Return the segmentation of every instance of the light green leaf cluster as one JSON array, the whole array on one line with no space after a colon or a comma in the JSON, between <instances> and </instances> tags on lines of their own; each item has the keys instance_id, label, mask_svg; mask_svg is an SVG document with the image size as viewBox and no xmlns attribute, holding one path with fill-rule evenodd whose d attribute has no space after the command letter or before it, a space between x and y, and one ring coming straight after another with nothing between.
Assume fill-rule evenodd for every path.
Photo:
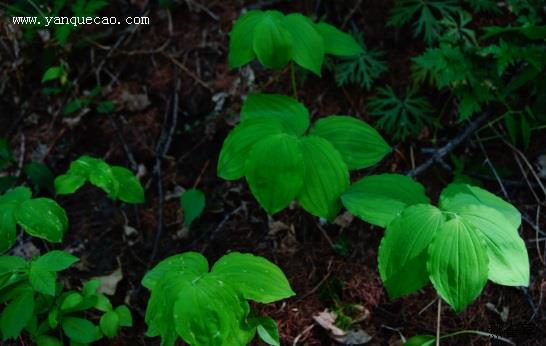
<instances>
[{"instance_id":1,"label":"light green leaf cluster","mask_svg":"<svg viewBox=\"0 0 546 346\"><path fill-rule=\"evenodd\" d=\"M118 199L126 203L135 204L143 203L145 200L145 195L144 190L137 177L129 169L119 166L111 166L103 160L98 159L88 156L83 156L72 162L68 171L64 175L58 176L55 180L55 188L58 195L73 194L88 181L93 185L103 190L111 199Z\"/></svg>"},{"instance_id":2,"label":"light green leaf cluster","mask_svg":"<svg viewBox=\"0 0 546 346\"><path fill-rule=\"evenodd\" d=\"M527 286L529 282L529 261L526 247L518 232L522 216L512 205L483 189L465 184L450 184L441 193L439 207L430 205L421 185L405 176L390 174L367 177L353 185L341 198L348 209L363 220L387 228L378 252L378 263L380 275L391 298L396 298L418 290L430 281L440 296L458 313L479 296L487 280L506 286Z\"/></svg>"},{"instance_id":3,"label":"light green leaf cluster","mask_svg":"<svg viewBox=\"0 0 546 346\"><path fill-rule=\"evenodd\" d=\"M303 208L313 215L329 219L335 218L341 208L340 195L349 187L349 170L365 168L374 165L392 150L376 130L361 120L347 116L331 116L321 119L308 131L310 122L308 110L300 103L290 97L274 94L251 94L242 106L241 115L241 122L226 138L220 154L217 170L220 177L229 180L235 180L245 176L253 195L268 213L273 214L287 207L294 198L298 200Z\"/></svg>"},{"instance_id":4,"label":"light green leaf cluster","mask_svg":"<svg viewBox=\"0 0 546 346\"><path fill-rule=\"evenodd\" d=\"M3 341L18 338L24 329L28 332L29 336L38 345L62 345L61 339L57 338L60 328L73 344L88 344L98 340L105 336L110 338L116 336L120 327L127 327L132 326L132 318L129 309L125 306L119 306L114 309L106 296L97 292L100 280L92 280L83 285L82 291L64 291L61 283L57 281L57 272L65 270L79 259L63 251L53 250L28 262L17 256L0 256L0 301L7 303L0 316L0 329ZM84 312L94 308L103 313L98 327L86 318Z\"/></svg>"},{"instance_id":5,"label":"light green leaf cluster","mask_svg":"<svg viewBox=\"0 0 546 346\"><path fill-rule=\"evenodd\" d=\"M36 237L52 242L57 243L61 242L64 235L68 228L68 219L64 210L55 201L45 198L32 198L32 192L27 187L18 187L10 190L0 197L0 252L4 252L14 244L16 237L18 225L30 235Z\"/></svg>"},{"instance_id":6,"label":"light green leaf cluster","mask_svg":"<svg viewBox=\"0 0 546 346\"><path fill-rule=\"evenodd\" d=\"M210 271L207 260L199 253L190 252L173 256L162 261L143 277L142 284L152 292L146 312L146 322L148 326L148 337L160 336L162 340L161 345L172 346L179 337L191 346L226 345L246 345L254 338L256 331L265 342L272 345L279 345L279 336L275 322L268 318L250 316L250 309L247 299L260 303L269 303L290 297L294 294L285 276L277 266L263 258L252 255L235 252L224 256L216 262Z\"/></svg>"},{"instance_id":7,"label":"light green leaf cluster","mask_svg":"<svg viewBox=\"0 0 546 346\"><path fill-rule=\"evenodd\" d=\"M230 34L229 55L229 65L232 69L244 65L257 58L264 67L275 69L279 69L285 66L289 61L293 61L302 67L320 76L325 53L340 56L353 56L361 53L362 49L351 36L324 22L315 23L309 18L298 13L293 13L285 15L277 11L264 11L252 10L244 14L236 21Z\"/></svg>"}]
</instances>

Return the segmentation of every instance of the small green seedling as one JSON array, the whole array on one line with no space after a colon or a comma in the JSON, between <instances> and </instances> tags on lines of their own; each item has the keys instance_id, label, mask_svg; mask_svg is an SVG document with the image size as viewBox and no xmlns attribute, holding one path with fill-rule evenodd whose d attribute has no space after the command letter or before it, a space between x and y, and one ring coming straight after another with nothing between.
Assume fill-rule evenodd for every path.
<instances>
[{"instance_id":1,"label":"small green seedling","mask_svg":"<svg viewBox=\"0 0 546 346\"><path fill-rule=\"evenodd\" d=\"M0 197L0 252L4 252L14 244L16 239L18 224L27 234L55 243L60 243L64 235L68 228L68 220L65 210L52 200L47 198L32 198L32 193L30 189L25 187L18 187L8 191Z\"/></svg>"},{"instance_id":2,"label":"small green seedling","mask_svg":"<svg viewBox=\"0 0 546 346\"><path fill-rule=\"evenodd\" d=\"M281 69L292 60L303 68L309 70L320 77L325 54L330 54L338 56L353 56L361 53L362 49L351 35L344 33L333 26L324 22L315 23L310 19L302 14L296 13L285 15L277 11L264 11L252 10L244 14L236 21L230 34L229 53L229 67L233 69L246 64L257 58L264 67L275 69Z\"/></svg>"},{"instance_id":3,"label":"small green seedling","mask_svg":"<svg viewBox=\"0 0 546 346\"><path fill-rule=\"evenodd\" d=\"M63 346L62 333L70 340L71 344L88 344L96 341L105 336L111 338L116 336L120 327L127 327L132 325L132 318L129 309L122 305L114 309L106 296L97 292L100 281L92 280L83 285L82 291L63 291L63 285L57 280L57 272L67 269L79 259L63 251L54 250L32 260L28 261L16 256L0 256L0 301L6 304L1 313L0 320L0 329L3 341L19 338L24 329L37 345ZM102 313L98 326L94 324L85 317L86 312L92 309Z\"/></svg>"},{"instance_id":4,"label":"small green seedling","mask_svg":"<svg viewBox=\"0 0 546 346\"><path fill-rule=\"evenodd\" d=\"M378 251L378 263L380 275L391 298L395 298L414 292L426 285L430 281L438 293L455 311L460 312L479 296L488 279L498 284L509 286L529 286L529 263L526 245L517 232L521 222L521 215L515 207L487 191L480 188L464 184L450 184L441 193L439 207L431 205L422 185L405 176L394 174L367 176L356 183L341 197L344 204L353 214L370 223L387 228Z\"/></svg>"},{"instance_id":5,"label":"small green seedling","mask_svg":"<svg viewBox=\"0 0 546 346\"><path fill-rule=\"evenodd\" d=\"M306 211L316 216L331 220L335 218L341 208L340 195L349 187L349 171L369 167L380 161L391 149L375 129L359 119L347 116L331 116L318 120L305 136L310 123L308 110L300 103L289 97L273 94L251 94L246 100L241 109L241 123L229 134L224 143L220 155L217 170L219 176L227 180L234 180L245 177L254 196L268 213L273 214L283 209L296 199Z\"/></svg>"},{"instance_id":6,"label":"small green seedling","mask_svg":"<svg viewBox=\"0 0 546 346\"><path fill-rule=\"evenodd\" d=\"M200 190L196 189L190 189L185 191L181 197L181 206L184 213L184 226L190 227L194 220L200 216L204 209L206 201L204 193Z\"/></svg>"},{"instance_id":7,"label":"small green seedling","mask_svg":"<svg viewBox=\"0 0 546 346\"><path fill-rule=\"evenodd\" d=\"M275 321L267 317L257 316L250 311L249 300L259 303L270 303L293 296L294 294L284 274L276 265L261 257L235 252L224 256L217 261L209 272L209 263L200 253L189 252L183 254L172 256L162 261L143 277L142 285L151 291L145 318L149 328L147 334L151 337L161 336L163 346L173 346L179 337L191 346L228 345L246 345L252 340L257 332L263 341L271 345L279 345L279 335Z\"/></svg>"},{"instance_id":8,"label":"small green seedling","mask_svg":"<svg viewBox=\"0 0 546 346\"><path fill-rule=\"evenodd\" d=\"M69 169L66 174L57 177L55 181L55 191L60 195L73 194L88 181L93 185L98 187L108 194L111 199L118 199L126 203L135 204L143 203L145 199L144 190L136 176L129 169L119 166L111 166L103 160L98 159L88 156L83 156L72 162Z\"/></svg>"}]
</instances>

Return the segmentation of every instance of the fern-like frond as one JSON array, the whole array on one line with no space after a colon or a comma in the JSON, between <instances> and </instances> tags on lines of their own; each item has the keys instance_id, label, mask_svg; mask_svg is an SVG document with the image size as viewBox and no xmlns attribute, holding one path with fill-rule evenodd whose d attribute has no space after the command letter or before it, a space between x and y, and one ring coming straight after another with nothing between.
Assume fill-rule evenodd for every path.
<instances>
[{"instance_id":1,"label":"fern-like frond","mask_svg":"<svg viewBox=\"0 0 546 346\"><path fill-rule=\"evenodd\" d=\"M405 94L399 97L390 86L378 88L377 95L369 100L368 105L368 113L372 116L377 118L376 124L390 134L394 140L404 140L409 136L417 136L424 126L434 124L434 119L432 116L433 108L425 97L419 95L417 89L413 88L407 88Z\"/></svg>"},{"instance_id":2,"label":"fern-like frond","mask_svg":"<svg viewBox=\"0 0 546 346\"><path fill-rule=\"evenodd\" d=\"M355 33L354 36L357 41L363 48L363 52L357 56L342 58L336 63L335 70L335 78L338 86L343 86L349 84L357 84L366 89L370 90L374 82L382 73L386 72L388 68L386 63L382 59L385 54L384 52L376 49L368 49L364 41L363 34L361 33Z\"/></svg>"}]
</instances>

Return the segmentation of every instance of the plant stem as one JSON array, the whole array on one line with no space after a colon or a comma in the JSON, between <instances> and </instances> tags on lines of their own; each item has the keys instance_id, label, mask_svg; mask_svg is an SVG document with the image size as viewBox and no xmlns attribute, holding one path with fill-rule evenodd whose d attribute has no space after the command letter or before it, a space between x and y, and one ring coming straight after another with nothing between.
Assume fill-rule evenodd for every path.
<instances>
[{"instance_id":1,"label":"plant stem","mask_svg":"<svg viewBox=\"0 0 546 346\"><path fill-rule=\"evenodd\" d=\"M293 61L292 62L291 60L290 65L291 84L293 95L296 100L298 99L297 88L296 77L295 73L295 69Z\"/></svg>"},{"instance_id":2,"label":"plant stem","mask_svg":"<svg viewBox=\"0 0 546 346\"><path fill-rule=\"evenodd\" d=\"M508 339L495 334L490 333L477 330L461 330L463 331L459 331L444 335L440 338L446 338L455 336L463 334L476 334L482 336L487 337L501 341L502 341L511 345L515 345L515 343Z\"/></svg>"},{"instance_id":3,"label":"plant stem","mask_svg":"<svg viewBox=\"0 0 546 346\"><path fill-rule=\"evenodd\" d=\"M443 300L439 297L438 296L437 315L437 319L436 338L436 346L440 346L440 333L441 315L441 302Z\"/></svg>"}]
</instances>

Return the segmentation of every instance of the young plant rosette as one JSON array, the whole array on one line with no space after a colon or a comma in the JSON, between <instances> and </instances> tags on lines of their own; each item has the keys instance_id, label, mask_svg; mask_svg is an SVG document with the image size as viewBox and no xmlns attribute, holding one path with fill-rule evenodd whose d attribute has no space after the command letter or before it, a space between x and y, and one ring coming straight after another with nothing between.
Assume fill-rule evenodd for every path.
<instances>
[{"instance_id":1,"label":"young plant rosette","mask_svg":"<svg viewBox=\"0 0 546 346\"><path fill-rule=\"evenodd\" d=\"M271 345L280 345L278 329L275 321L268 317L256 315L250 308L248 300L260 303L270 303L290 297L294 294L283 272L274 264L262 257L235 252L227 254L218 260L209 271L209 265L205 257L194 251L169 257L162 261L143 277L142 285L151 291L151 296L148 302L145 319L149 327L147 335L151 337L160 336L164 346L173 346L179 337L191 346L230 345L247 345L258 334L262 340Z\"/></svg>"},{"instance_id":2,"label":"young plant rosette","mask_svg":"<svg viewBox=\"0 0 546 346\"><path fill-rule=\"evenodd\" d=\"M219 176L227 180L236 180L245 177L253 194L264 209L271 215L283 209L296 199L305 210L316 216L331 220L335 218L341 208L340 196L349 186L349 171L369 167L380 161L391 149L385 141L375 129L359 119L347 116L332 115L319 120L308 130L310 122L308 110L300 103L289 97L273 94L251 94L243 104L241 112L241 123L233 129L224 142L220 155L217 170Z\"/></svg>"},{"instance_id":3,"label":"young plant rosette","mask_svg":"<svg viewBox=\"0 0 546 346\"><path fill-rule=\"evenodd\" d=\"M378 258L379 273L390 297L395 298L411 293L423 287L430 281L440 296L458 313L463 310L478 297L488 280L505 286L529 286L529 263L526 245L517 232L521 222L521 215L515 207L487 191L477 187L464 184L450 184L442 191L438 207L431 205L423 186L408 177L395 174L367 176L353 185L342 197L343 203L351 212L367 222L387 229L379 247Z\"/></svg>"},{"instance_id":4,"label":"young plant rosette","mask_svg":"<svg viewBox=\"0 0 546 346\"><path fill-rule=\"evenodd\" d=\"M244 14L236 21L230 34L229 53L229 67L233 69L246 64L257 58L264 67L275 69L282 69L288 62L293 61L303 68L309 70L320 77L325 54L330 54L338 56L354 56L362 53L363 49L354 39L351 35L344 33L333 26L324 22L316 23L304 15L297 13L293 13L286 15L278 11L264 11L252 10Z\"/></svg>"}]
</instances>

